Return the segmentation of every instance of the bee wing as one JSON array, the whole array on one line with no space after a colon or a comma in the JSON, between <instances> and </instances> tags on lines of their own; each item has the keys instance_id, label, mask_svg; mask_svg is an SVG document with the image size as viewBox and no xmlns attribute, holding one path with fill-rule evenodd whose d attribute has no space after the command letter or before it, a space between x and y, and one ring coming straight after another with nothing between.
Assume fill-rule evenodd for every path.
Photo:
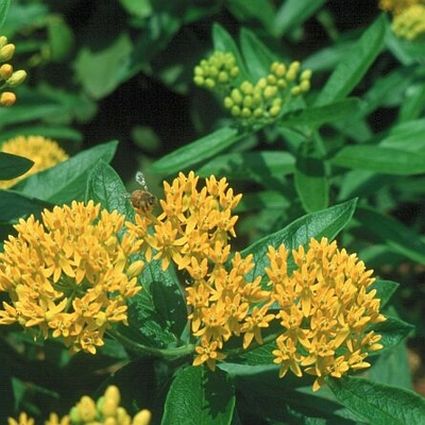
<instances>
[{"instance_id":1,"label":"bee wing","mask_svg":"<svg viewBox=\"0 0 425 425\"><path fill-rule=\"evenodd\" d=\"M146 191L147 189L147 187L144 175L141 171L137 171L136 176L135 174L135 179L138 184L142 186Z\"/></svg>"}]
</instances>

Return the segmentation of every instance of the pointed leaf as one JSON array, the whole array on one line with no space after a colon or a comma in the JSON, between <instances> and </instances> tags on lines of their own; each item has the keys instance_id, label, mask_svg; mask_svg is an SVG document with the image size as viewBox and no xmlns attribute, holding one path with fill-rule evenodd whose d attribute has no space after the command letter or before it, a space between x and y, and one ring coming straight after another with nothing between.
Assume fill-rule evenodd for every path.
<instances>
[{"instance_id":1,"label":"pointed leaf","mask_svg":"<svg viewBox=\"0 0 425 425\"><path fill-rule=\"evenodd\" d=\"M3 152L0 152L0 180L8 180L13 179L25 173L33 166L34 162L24 157L11 154Z\"/></svg>"}]
</instances>

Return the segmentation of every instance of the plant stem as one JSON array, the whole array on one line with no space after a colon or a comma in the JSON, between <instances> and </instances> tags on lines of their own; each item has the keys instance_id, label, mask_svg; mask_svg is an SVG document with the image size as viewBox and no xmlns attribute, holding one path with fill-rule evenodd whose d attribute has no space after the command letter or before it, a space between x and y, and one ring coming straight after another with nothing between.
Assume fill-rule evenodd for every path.
<instances>
[{"instance_id":1,"label":"plant stem","mask_svg":"<svg viewBox=\"0 0 425 425\"><path fill-rule=\"evenodd\" d=\"M167 348L163 349L151 347L138 343L124 335L115 330L109 330L108 334L119 342L125 347L132 351L142 355L148 355L165 359L172 359L181 358L186 356L190 354L194 351L194 344L189 344L174 348Z\"/></svg>"}]
</instances>

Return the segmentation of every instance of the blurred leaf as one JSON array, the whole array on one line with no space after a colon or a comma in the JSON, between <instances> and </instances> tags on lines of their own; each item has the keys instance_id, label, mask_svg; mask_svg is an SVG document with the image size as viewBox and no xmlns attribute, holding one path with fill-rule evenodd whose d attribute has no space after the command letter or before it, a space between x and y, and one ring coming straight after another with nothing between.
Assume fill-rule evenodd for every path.
<instances>
[{"instance_id":1,"label":"blurred leaf","mask_svg":"<svg viewBox=\"0 0 425 425\"><path fill-rule=\"evenodd\" d=\"M371 145L355 145L343 147L330 161L332 165L353 169L368 170L374 171L380 173L396 175L408 175L421 174L425 172L425 151L423 154L407 152L403 150Z\"/></svg>"},{"instance_id":2,"label":"blurred leaf","mask_svg":"<svg viewBox=\"0 0 425 425\"><path fill-rule=\"evenodd\" d=\"M9 0L10 6L6 22L5 21L1 30L3 35L4 34L11 38L15 35L15 33L25 28L28 28L34 25L43 26L48 12L48 6L45 4L36 3L32 2L27 4L15 1L11 2Z\"/></svg>"},{"instance_id":3,"label":"blurred leaf","mask_svg":"<svg viewBox=\"0 0 425 425\"><path fill-rule=\"evenodd\" d=\"M108 143L98 145L92 148L86 150L59 164L54 167L31 176L26 179L15 186L16 190L25 195L37 197L41 200L47 201L58 204L69 202L72 200L80 200L84 199L88 174L95 164L101 159L107 162L111 161L115 153L117 146L117 142L113 141Z\"/></svg>"},{"instance_id":4,"label":"blurred leaf","mask_svg":"<svg viewBox=\"0 0 425 425\"><path fill-rule=\"evenodd\" d=\"M318 127L324 124L334 122L340 120L349 118L361 111L361 101L357 98L347 98L324 106L307 108L303 110L292 112L283 116L279 123L279 125L285 126L304 125L310 128Z\"/></svg>"},{"instance_id":5,"label":"blurred leaf","mask_svg":"<svg viewBox=\"0 0 425 425\"><path fill-rule=\"evenodd\" d=\"M240 43L243 57L248 69L252 81L256 81L261 78L267 76L270 72L270 66L277 58L269 50L257 37L252 31L242 28L240 35Z\"/></svg>"},{"instance_id":6,"label":"blurred leaf","mask_svg":"<svg viewBox=\"0 0 425 425\"><path fill-rule=\"evenodd\" d=\"M225 3L227 8L235 15L236 15L239 21L244 20L258 20L268 32L271 32L274 18L276 12L272 1L268 0L227 0Z\"/></svg>"},{"instance_id":7,"label":"blurred leaf","mask_svg":"<svg viewBox=\"0 0 425 425\"><path fill-rule=\"evenodd\" d=\"M100 202L103 208L107 209L110 213L115 210L121 214L125 215L128 220L133 220L134 218L135 211L130 202L127 192L123 183L118 175L115 171L109 164L102 160L100 160L92 169L88 175L85 199L86 202L92 200L96 203Z\"/></svg>"},{"instance_id":8,"label":"blurred leaf","mask_svg":"<svg viewBox=\"0 0 425 425\"><path fill-rule=\"evenodd\" d=\"M33 161L24 157L11 154L3 152L0 152L0 180L8 180L13 179L26 173L34 165Z\"/></svg>"},{"instance_id":9,"label":"blurred leaf","mask_svg":"<svg viewBox=\"0 0 425 425\"><path fill-rule=\"evenodd\" d=\"M352 49L348 50L345 57L339 64L335 70L331 75L316 100L315 104L319 106L327 104L347 96L361 80L378 55L381 51L383 47L385 32L385 16L380 16L363 34Z\"/></svg>"},{"instance_id":10,"label":"blurred leaf","mask_svg":"<svg viewBox=\"0 0 425 425\"><path fill-rule=\"evenodd\" d=\"M420 36L417 40L409 40L396 36L392 30L390 22L387 21L387 30L386 43L388 48L395 57L405 66L423 62L425 58L425 46Z\"/></svg>"},{"instance_id":11,"label":"blurred leaf","mask_svg":"<svg viewBox=\"0 0 425 425\"><path fill-rule=\"evenodd\" d=\"M234 55L240 71L238 76L237 81L249 80L249 73L246 68L246 64L244 62L237 46L235 42L231 36L220 24L214 23L213 28L212 36L213 38L214 50L219 51L232 53Z\"/></svg>"},{"instance_id":12,"label":"blurred leaf","mask_svg":"<svg viewBox=\"0 0 425 425\"><path fill-rule=\"evenodd\" d=\"M425 152L425 119L420 119L403 123L392 127L387 137L380 142L380 146L393 149L398 149L409 152Z\"/></svg>"},{"instance_id":13,"label":"blurred leaf","mask_svg":"<svg viewBox=\"0 0 425 425\"><path fill-rule=\"evenodd\" d=\"M382 240L393 250L407 257L414 261L425 264L425 244L415 232L400 222L375 210L364 207L359 207L356 213L356 217L360 222L368 231Z\"/></svg>"},{"instance_id":14,"label":"blurred leaf","mask_svg":"<svg viewBox=\"0 0 425 425\"><path fill-rule=\"evenodd\" d=\"M267 252L270 245L277 248L283 243L289 252L299 246L308 244L311 238L319 239L324 236L331 240L346 226L351 219L356 207L356 199L313 213L308 214L296 220L283 229L273 234L267 236L259 240L242 251L242 256L246 256L252 253L254 257L255 268L247 275L247 280L264 273L264 268L268 265Z\"/></svg>"},{"instance_id":15,"label":"blurred leaf","mask_svg":"<svg viewBox=\"0 0 425 425\"><path fill-rule=\"evenodd\" d=\"M0 0L0 28L2 27L6 19L7 14L10 6L11 0Z\"/></svg>"},{"instance_id":16,"label":"blurred leaf","mask_svg":"<svg viewBox=\"0 0 425 425\"><path fill-rule=\"evenodd\" d=\"M145 18L151 15L152 11L151 0L119 0L121 4L127 12L131 14L140 18Z\"/></svg>"},{"instance_id":17,"label":"blurred leaf","mask_svg":"<svg viewBox=\"0 0 425 425\"><path fill-rule=\"evenodd\" d=\"M209 371L204 367L195 367L192 366L179 369L170 388L165 404L161 425L230 425L232 421L233 413L235 405L235 399L234 388L230 380L224 372L217 370L213 373Z\"/></svg>"},{"instance_id":18,"label":"blurred leaf","mask_svg":"<svg viewBox=\"0 0 425 425\"><path fill-rule=\"evenodd\" d=\"M189 168L202 161L212 157L231 146L241 139L244 135L239 133L236 129L228 127L220 129L178 149L169 154L164 156L152 165L152 171L159 174L169 175Z\"/></svg>"},{"instance_id":19,"label":"blurred leaf","mask_svg":"<svg viewBox=\"0 0 425 425\"><path fill-rule=\"evenodd\" d=\"M340 379L328 379L328 384L338 401L354 412L360 415L371 424L376 425L421 425L425 416L425 399L412 391L406 390L391 386L374 383L362 378L349 377L345 377Z\"/></svg>"},{"instance_id":20,"label":"blurred leaf","mask_svg":"<svg viewBox=\"0 0 425 425\"><path fill-rule=\"evenodd\" d=\"M386 305L399 286L399 284L395 282L391 281L378 279L373 284L370 289L374 289L377 291L376 298L380 299L380 305L381 309Z\"/></svg>"},{"instance_id":21,"label":"blurred leaf","mask_svg":"<svg viewBox=\"0 0 425 425\"><path fill-rule=\"evenodd\" d=\"M405 122L419 118L421 114L425 107L425 83L410 86L405 94L405 97L401 105L399 115L399 122Z\"/></svg>"},{"instance_id":22,"label":"blurred leaf","mask_svg":"<svg viewBox=\"0 0 425 425\"><path fill-rule=\"evenodd\" d=\"M74 37L73 33L71 29L62 18L61 16L50 16L47 25L49 46L50 48L50 59L55 62L60 62L68 57L74 44Z\"/></svg>"},{"instance_id":23,"label":"blurred leaf","mask_svg":"<svg viewBox=\"0 0 425 425\"><path fill-rule=\"evenodd\" d=\"M8 190L9 191L0 190L0 222L9 222L18 218L32 214L36 214L40 212L45 208L51 207L51 204L29 196L25 196L17 192Z\"/></svg>"},{"instance_id":24,"label":"blurred leaf","mask_svg":"<svg viewBox=\"0 0 425 425\"><path fill-rule=\"evenodd\" d=\"M82 140L82 136L80 132L76 130L70 128L64 127L48 126L44 125L42 126L35 126L15 127L10 130L6 131L2 131L0 134L0 146L2 141L5 141L18 136L25 136L38 135L50 138L57 139L72 140L70 141L81 142Z\"/></svg>"},{"instance_id":25,"label":"blurred leaf","mask_svg":"<svg viewBox=\"0 0 425 425\"><path fill-rule=\"evenodd\" d=\"M289 152L265 151L258 152L236 152L217 156L209 162L202 166L198 170L198 174L204 177L207 177L213 174L222 177L226 177L230 180L253 180L261 184L268 185L272 179L278 180L276 186L280 186L281 178L285 175L293 173L295 168L295 159Z\"/></svg>"},{"instance_id":26,"label":"blurred leaf","mask_svg":"<svg viewBox=\"0 0 425 425\"><path fill-rule=\"evenodd\" d=\"M48 103L44 104L40 102L36 105L30 104L19 104L11 108L0 108L0 128L14 124L28 121L32 121L42 119L47 117L54 116L58 111L58 105L53 103Z\"/></svg>"},{"instance_id":27,"label":"blurred leaf","mask_svg":"<svg viewBox=\"0 0 425 425\"><path fill-rule=\"evenodd\" d=\"M274 209L282 211L290 206L290 201L279 191L260 191L262 192L250 193L245 193L242 198L235 211L238 213L247 211L268 210Z\"/></svg>"},{"instance_id":28,"label":"blurred leaf","mask_svg":"<svg viewBox=\"0 0 425 425\"><path fill-rule=\"evenodd\" d=\"M295 187L299 196L305 212L312 212L327 208L329 201L329 183L326 174L324 160L320 158L314 148L312 150L311 143L304 143L301 147L305 147L304 151L298 154L297 157L294 178Z\"/></svg>"},{"instance_id":29,"label":"blurred leaf","mask_svg":"<svg viewBox=\"0 0 425 425\"><path fill-rule=\"evenodd\" d=\"M326 3L326 0L318 0L314 1L306 0L286 0L277 12L273 24L274 32L275 36L280 37L290 30L300 25L309 18Z\"/></svg>"},{"instance_id":30,"label":"blurred leaf","mask_svg":"<svg viewBox=\"0 0 425 425\"><path fill-rule=\"evenodd\" d=\"M87 92L97 100L111 93L122 81L121 76L126 73L129 63L132 50L132 44L128 35L123 33L110 45L106 48L98 52L92 52L84 47L80 52L75 63L75 69L77 78Z\"/></svg>"}]
</instances>

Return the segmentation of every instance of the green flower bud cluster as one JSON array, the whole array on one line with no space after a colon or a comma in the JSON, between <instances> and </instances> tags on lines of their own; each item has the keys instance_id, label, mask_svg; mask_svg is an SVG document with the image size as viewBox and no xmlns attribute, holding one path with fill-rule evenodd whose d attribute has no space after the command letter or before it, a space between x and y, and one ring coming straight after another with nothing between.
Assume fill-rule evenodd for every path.
<instances>
[{"instance_id":1,"label":"green flower bud cluster","mask_svg":"<svg viewBox=\"0 0 425 425\"><path fill-rule=\"evenodd\" d=\"M232 53L216 51L207 59L203 59L198 66L195 67L194 72L194 81L196 85L209 89L215 88L218 86L226 86L239 75L239 69L236 63L236 59Z\"/></svg>"},{"instance_id":2,"label":"green flower bud cluster","mask_svg":"<svg viewBox=\"0 0 425 425\"><path fill-rule=\"evenodd\" d=\"M254 84L248 81L244 81L237 87L233 88L230 92L224 99L224 107L229 110L233 117L241 119L244 124L261 123L267 123L276 119L281 112L284 105L292 97L298 96L310 90L310 81L312 74L311 70L306 70L300 73L300 63L296 61L291 63L288 68L284 63L278 62L274 62L270 67L270 73L266 76L261 78Z\"/></svg>"},{"instance_id":3,"label":"green flower bud cluster","mask_svg":"<svg viewBox=\"0 0 425 425\"><path fill-rule=\"evenodd\" d=\"M7 88L13 88L18 86L23 83L27 75L26 71L22 70L14 71L12 65L8 63L13 57L15 50L15 45L9 42L5 36L0 36L0 63L2 63L0 66L0 90ZM0 95L0 106L10 106L14 104L16 100L16 96L13 92L7 91L3 91Z\"/></svg>"},{"instance_id":4,"label":"green flower bud cluster","mask_svg":"<svg viewBox=\"0 0 425 425\"><path fill-rule=\"evenodd\" d=\"M399 37L404 38L410 41L415 39L420 36L425 34L425 5L421 4L416 4L407 8L401 12L393 18L392 27L395 34Z\"/></svg>"},{"instance_id":5,"label":"green flower bud cluster","mask_svg":"<svg viewBox=\"0 0 425 425\"><path fill-rule=\"evenodd\" d=\"M90 396L83 396L80 400L71 410L69 416L70 424L75 425L83 425L87 424L94 425L149 425L151 417L151 413L147 410L142 410L132 419L124 408L120 406L120 402L121 398L119 390L116 386L110 385L105 391L104 395L95 402Z\"/></svg>"}]
</instances>

